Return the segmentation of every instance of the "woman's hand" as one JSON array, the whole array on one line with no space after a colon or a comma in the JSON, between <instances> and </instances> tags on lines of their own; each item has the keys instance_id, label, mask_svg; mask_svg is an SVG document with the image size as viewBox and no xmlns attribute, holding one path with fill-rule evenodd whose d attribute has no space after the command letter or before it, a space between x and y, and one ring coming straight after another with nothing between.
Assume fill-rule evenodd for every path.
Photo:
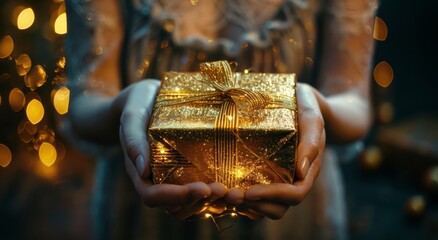
<instances>
[{"instance_id":1,"label":"woman's hand","mask_svg":"<svg viewBox=\"0 0 438 240\"><path fill-rule=\"evenodd\" d=\"M121 113L119 134L121 146L124 154L125 166L138 194L139 194L144 204L150 207L164 206L169 213L180 219L185 219L201 211L207 201L212 202L226 195L226 190L224 186L218 183L214 183L208 184L200 182L192 183L184 185L162 184L153 184L151 179L150 158L150 151L146 133L156 95L157 95L160 83L156 80L145 80L132 85L121 92L114 102L117 108L121 108Z\"/></svg>"},{"instance_id":2,"label":"woman's hand","mask_svg":"<svg viewBox=\"0 0 438 240\"><path fill-rule=\"evenodd\" d=\"M245 215L249 214L251 218L256 218L261 216L265 216L274 219L279 219L284 215L289 207L296 205L303 201L312 188L313 184L319 173L324 151L326 138L324 126L324 122L319 103L322 97L314 88L306 84L298 84L297 91L297 99L299 111L298 117L299 137L296 165L296 180L293 184L279 183L264 185L256 185L252 186L245 192L239 190L232 196L227 195L230 201L236 201L236 197L243 198L244 202L239 208L241 213Z\"/></svg>"}]
</instances>

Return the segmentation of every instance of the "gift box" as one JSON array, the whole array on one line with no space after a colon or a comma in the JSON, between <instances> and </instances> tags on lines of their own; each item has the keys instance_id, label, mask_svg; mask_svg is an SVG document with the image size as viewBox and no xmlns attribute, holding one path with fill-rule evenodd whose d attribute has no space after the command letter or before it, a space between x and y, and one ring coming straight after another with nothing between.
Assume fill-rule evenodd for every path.
<instances>
[{"instance_id":1,"label":"gift box","mask_svg":"<svg viewBox=\"0 0 438 240\"><path fill-rule=\"evenodd\" d=\"M294 178L296 149L298 137L297 129L296 79L294 74L244 73L233 73L227 61L204 63L200 64L200 72L167 72L163 77L161 87L155 103L148 131L148 135L151 148L151 169L154 183L185 184L200 181L208 183L213 182L221 182L228 188L236 187L244 190L255 184L292 183Z\"/></svg>"}]
</instances>

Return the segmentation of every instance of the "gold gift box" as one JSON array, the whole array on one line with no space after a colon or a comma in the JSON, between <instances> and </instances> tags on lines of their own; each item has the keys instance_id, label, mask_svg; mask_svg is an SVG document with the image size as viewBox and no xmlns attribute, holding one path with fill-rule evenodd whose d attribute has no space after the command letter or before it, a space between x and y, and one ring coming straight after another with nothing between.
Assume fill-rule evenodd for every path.
<instances>
[{"instance_id":1,"label":"gold gift box","mask_svg":"<svg viewBox=\"0 0 438 240\"><path fill-rule=\"evenodd\" d=\"M200 181L208 183L221 182L228 188L236 187L244 190L255 184L292 183L294 177L297 140L297 125L296 82L294 74L243 73L232 73L227 61L200 64L201 72L184 73L180 72L166 72L163 78L161 88L156 100L148 132L152 156L151 165L154 183L158 184L162 183L183 184Z\"/></svg>"}]
</instances>

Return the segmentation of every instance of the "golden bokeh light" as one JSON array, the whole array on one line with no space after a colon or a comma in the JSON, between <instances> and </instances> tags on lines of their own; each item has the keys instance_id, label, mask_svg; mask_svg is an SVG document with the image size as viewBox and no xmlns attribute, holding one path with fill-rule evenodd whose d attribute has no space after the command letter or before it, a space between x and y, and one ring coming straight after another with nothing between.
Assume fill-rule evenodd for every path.
<instances>
[{"instance_id":1,"label":"golden bokeh light","mask_svg":"<svg viewBox=\"0 0 438 240\"><path fill-rule=\"evenodd\" d=\"M35 15L33 9L31 8L26 8L22 10L18 15L16 24L18 29L23 30L30 28L33 24L35 19Z\"/></svg>"},{"instance_id":2,"label":"golden bokeh light","mask_svg":"<svg viewBox=\"0 0 438 240\"><path fill-rule=\"evenodd\" d=\"M30 88L32 91L43 85L46 81L47 79L47 75L45 70L41 65L37 65L33 67L32 67L31 71L27 74L26 74L24 79L26 86Z\"/></svg>"},{"instance_id":3,"label":"golden bokeh light","mask_svg":"<svg viewBox=\"0 0 438 240\"><path fill-rule=\"evenodd\" d=\"M28 104L26 109L26 113L27 117L32 124L36 124L40 122L43 119L44 115L44 108L42 104L39 100L35 99L32 99Z\"/></svg>"},{"instance_id":4,"label":"golden bokeh light","mask_svg":"<svg viewBox=\"0 0 438 240\"><path fill-rule=\"evenodd\" d=\"M54 93L53 104L55 109L58 113L62 115L67 113L68 111L70 95L70 91L69 89L65 87L61 87L60 89L56 90L55 95Z\"/></svg>"},{"instance_id":5,"label":"golden bokeh light","mask_svg":"<svg viewBox=\"0 0 438 240\"><path fill-rule=\"evenodd\" d=\"M55 148L52 144L45 142L40 145L38 153L41 161L44 165L49 166L53 165L53 164L56 160L57 156L57 152Z\"/></svg>"},{"instance_id":6,"label":"golden bokeh light","mask_svg":"<svg viewBox=\"0 0 438 240\"><path fill-rule=\"evenodd\" d=\"M0 40L0 59L9 57L12 52L14 48L14 42L11 36L9 35L8 35L4 37Z\"/></svg>"},{"instance_id":7,"label":"golden bokeh light","mask_svg":"<svg viewBox=\"0 0 438 240\"><path fill-rule=\"evenodd\" d=\"M0 144L0 166L4 167L4 168L8 166L10 163L12 159L12 154L10 150L6 145L2 144Z\"/></svg>"},{"instance_id":8,"label":"golden bokeh light","mask_svg":"<svg viewBox=\"0 0 438 240\"><path fill-rule=\"evenodd\" d=\"M26 143L30 143L33 139L38 129L36 125L34 125L27 120L24 119L19 123L17 127L17 131L18 135L23 142Z\"/></svg>"},{"instance_id":9,"label":"golden bokeh light","mask_svg":"<svg viewBox=\"0 0 438 240\"><path fill-rule=\"evenodd\" d=\"M17 72L19 76L23 76L27 74L31 68L32 62L30 58L27 54L22 54L15 59L16 67Z\"/></svg>"},{"instance_id":10,"label":"golden bokeh light","mask_svg":"<svg viewBox=\"0 0 438 240\"><path fill-rule=\"evenodd\" d=\"M382 87L386 88L387 87L392 83L394 75L393 70L389 63L385 61L382 61L375 66L374 71L374 78L377 84Z\"/></svg>"},{"instance_id":11,"label":"golden bokeh light","mask_svg":"<svg viewBox=\"0 0 438 240\"><path fill-rule=\"evenodd\" d=\"M9 95L9 103L11 108L14 112L18 112L19 111L24 107L25 103L25 96L23 92L19 89L17 88L13 88L15 89L12 89Z\"/></svg>"},{"instance_id":12,"label":"golden bokeh light","mask_svg":"<svg viewBox=\"0 0 438 240\"><path fill-rule=\"evenodd\" d=\"M379 41L385 41L387 37L388 33L387 25L386 24L384 20L379 17L376 16L375 18L374 25L374 30L373 35L374 39L378 40Z\"/></svg>"},{"instance_id":13,"label":"golden bokeh light","mask_svg":"<svg viewBox=\"0 0 438 240\"><path fill-rule=\"evenodd\" d=\"M62 35L67 33L67 19L65 11L64 13L61 13L56 19L54 25L54 30L56 34Z\"/></svg>"}]
</instances>

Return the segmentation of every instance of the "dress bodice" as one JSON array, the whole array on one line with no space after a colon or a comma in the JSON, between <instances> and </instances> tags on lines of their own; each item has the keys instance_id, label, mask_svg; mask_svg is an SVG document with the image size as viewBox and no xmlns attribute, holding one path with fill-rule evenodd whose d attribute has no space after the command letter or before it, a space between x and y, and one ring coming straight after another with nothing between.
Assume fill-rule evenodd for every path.
<instances>
[{"instance_id":1,"label":"dress bodice","mask_svg":"<svg viewBox=\"0 0 438 240\"><path fill-rule=\"evenodd\" d=\"M143 36L133 40L131 45L137 49L132 55L136 55L131 60L136 59L137 63L131 65L137 68L129 70L136 76L131 77L131 82L144 78L159 78L164 71L197 71L200 62L206 61L223 60L233 61L237 63L236 71L271 72L295 72L303 79L308 78L305 74L312 64L316 38L315 24L318 5L316 0L264 0L260 1L250 0L227 1L211 0L183 1L157 0L151 4L148 12L147 31Z\"/></svg>"}]
</instances>

